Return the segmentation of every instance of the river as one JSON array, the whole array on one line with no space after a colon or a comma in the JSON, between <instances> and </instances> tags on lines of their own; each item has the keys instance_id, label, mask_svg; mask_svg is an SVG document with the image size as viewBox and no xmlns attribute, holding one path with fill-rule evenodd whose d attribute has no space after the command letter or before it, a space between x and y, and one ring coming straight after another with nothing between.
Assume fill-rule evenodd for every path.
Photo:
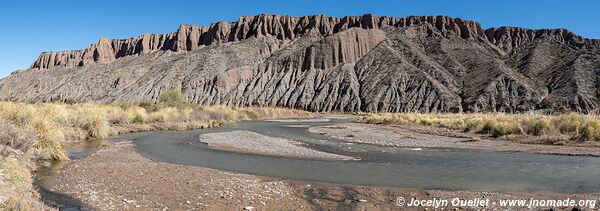
<instances>
[{"instance_id":1,"label":"river","mask_svg":"<svg viewBox=\"0 0 600 211\"><path fill-rule=\"evenodd\" d=\"M351 143L308 132L308 127L330 125L351 121L347 119L324 119L293 120L277 121L245 121L216 128L184 131L158 131L134 133L110 137L106 141L116 141L131 140L138 151L146 156L165 162L211 168L249 174L299 180L378 186L387 186L407 188L478 191L544 193L600 193L600 157L553 155L547 154L494 152L460 149L434 148L407 148ZM256 155L222 151L209 148L199 140L199 134L231 131L246 130L266 135L287 138L305 143L306 147L327 152L361 158L355 161L330 161L288 158ZM49 168L42 169L36 176L36 183L45 197L66 197L61 195L45 193L52 184L53 178L61 164L57 164ZM69 155L73 160L87 156L99 148L99 142L91 142L69 148ZM76 203L67 198L58 201Z\"/></svg>"}]
</instances>

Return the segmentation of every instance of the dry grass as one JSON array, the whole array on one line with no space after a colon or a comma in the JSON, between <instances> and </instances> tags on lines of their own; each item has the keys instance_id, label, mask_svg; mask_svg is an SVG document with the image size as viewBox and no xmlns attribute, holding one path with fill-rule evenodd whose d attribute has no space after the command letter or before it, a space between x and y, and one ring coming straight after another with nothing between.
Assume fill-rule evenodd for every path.
<instances>
[{"instance_id":1,"label":"dry grass","mask_svg":"<svg viewBox=\"0 0 600 211\"><path fill-rule=\"evenodd\" d=\"M308 112L282 108L266 108L260 107L238 108L223 106L199 106L181 102L180 96L170 93L167 102L170 104L155 104L144 101L136 102L108 104L96 104L92 103L78 104L68 104L50 103L32 104L9 102L0 102L0 210L47 210L43 203L39 202L39 197L31 185L31 177L30 170L34 169L33 160L69 160L63 149L63 143L92 139L104 138L110 135L111 127L130 125L171 124L167 129L181 130L190 128L189 125L207 125L212 126L244 120L289 117L307 117L312 115Z\"/></svg>"},{"instance_id":2,"label":"dry grass","mask_svg":"<svg viewBox=\"0 0 600 211\"><path fill-rule=\"evenodd\" d=\"M473 132L487 134L496 137L501 137L513 135L522 135L544 137L551 139L559 138L574 141L600 141L600 117L593 115L585 115L574 113L554 115L518 114L505 114L501 113L479 114L448 114L434 113L430 114L412 113L383 113L379 114L361 114L355 121L374 124L413 124L428 125L469 132Z\"/></svg>"},{"instance_id":3,"label":"dry grass","mask_svg":"<svg viewBox=\"0 0 600 211\"><path fill-rule=\"evenodd\" d=\"M259 119L282 118L305 117L312 116L309 112L304 111L285 108L261 107L243 107L239 108L223 106L218 105L216 106L207 106L201 107L193 113L192 112L193 118L200 119L204 119L219 120L227 123L240 121L243 120L255 120Z\"/></svg>"},{"instance_id":4,"label":"dry grass","mask_svg":"<svg viewBox=\"0 0 600 211\"><path fill-rule=\"evenodd\" d=\"M43 204L39 199L39 195L33 187L32 182L31 174L22 161L16 158L4 157L0 157L0 210L52 210L52 209Z\"/></svg>"},{"instance_id":5,"label":"dry grass","mask_svg":"<svg viewBox=\"0 0 600 211\"><path fill-rule=\"evenodd\" d=\"M7 122L3 120L0 120L0 146L4 146L9 147L13 149L19 150L23 152L27 152L32 145L36 137L32 133L27 133L15 125ZM4 156L8 156L8 152L4 153L0 153L0 155Z\"/></svg>"},{"instance_id":6,"label":"dry grass","mask_svg":"<svg viewBox=\"0 0 600 211\"><path fill-rule=\"evenodd\" d=\"M12 131L14 135L17 127L21 134L27 134L28 140L20 139L20 142L27 143L26 146L20 146L12 145L12 147L26 152L31 146L44 151L41 155L48 155L49 158L60 160L66 159L61 143L64 139L64 135L61 129L62 126L57 122L65 120L59 117L53 119L54 108L46 105L38 107L32 105L20 103L16 103L0 102L0 119L3 123L2 130Z\"/></svg>"},{"instance_id":7,"label":"dry grass","mask_svg":"<svg viewBox=\"0 0 600 211\"><path fill-rule=\"evenodd\" d=\"M39 196L33 187L30 170L36 168L32 161L34 157L41 157L38 150L31 147L35 139L35 136L21 129L15 125L4 120L0 120L0 210L51 210L51 208L47 207L39 200Z\"/></svg>"}]
</instances>

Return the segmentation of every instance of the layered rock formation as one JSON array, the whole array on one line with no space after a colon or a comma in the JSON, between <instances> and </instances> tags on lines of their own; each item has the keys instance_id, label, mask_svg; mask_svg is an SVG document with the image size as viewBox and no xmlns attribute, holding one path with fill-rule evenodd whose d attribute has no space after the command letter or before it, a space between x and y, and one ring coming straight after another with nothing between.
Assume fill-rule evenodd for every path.
<instances>
[{"instance_id":1,"label":"layered rock formation","mask_svg":"<svg viewBox=\"0 0 600 211\"><path fill-rule=\"evenodd\" d=\"M327 36L347 29L356 27L368 29L378 29L385 26L402 27L427 23L436 26L441 32L455 34L464 38L483 37L484 33L478 23L471 21L464 21L460 19L440 16L413 16L404 18L382 17L377 17L370 15L346 17L342 18L326 17L321 15L301 17L270 15L257 15L259 16L241 17L238 22L219 22L208 27L204 26L181 25L176 33L164 34L148 34L133 38L111 40L103 38L86 49L80 50L42 53L38 59L32 64L31 69L46 69L56 67L68 67L81 66L92 63L106 64L124 56L147 53L160 50L170 50L178 52L194 50L207 45L245 40L250 37L273 36L280 40L292 40L305 34L310 31L315 31L323 36Z\"/></svg>"},{"instance_id":2,"label":"layered rock formation","mask_svg":"<svg viewBox=\"0 0 600 211\"><path fill-rule=\"evenodd\" d=\"M282 106L319 111L355 111L424 112L491 111L518 112L539 109L568 109L583 112L594 112L599 104L600 41L583 38L564 29L547 29L537 30L509 27L482 29L477 22L441 16L380 17L369 15L338 18L319 15L302 17L271 15L260 15L249 17L242 17L236 22L221 22L208 26L181 25L176 32L168 34L149 34L127 39L101 39L89 48L81 50L43 53L32 65L30 70L16 73L0 81L0 98L33 101L73 100L110 102L120 100L156 99L162 90L174 88L182 91L190 101L203 104Z\"/></svg>"}]
</instances>

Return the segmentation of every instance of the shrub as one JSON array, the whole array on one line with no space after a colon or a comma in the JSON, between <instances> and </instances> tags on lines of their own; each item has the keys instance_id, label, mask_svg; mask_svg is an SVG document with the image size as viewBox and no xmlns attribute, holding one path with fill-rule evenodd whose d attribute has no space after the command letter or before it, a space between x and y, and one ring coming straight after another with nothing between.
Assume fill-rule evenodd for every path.
<instances>
[{"instance_id":1,"label":"shrub","mask_svg":"<svg viewBox=\"0 0 600 211\"><path fill-rule=\"evenodd\" d=\"M468 119L464 130L466 132L472 131L476 132L481 131L484 126L485 122L482 118L478 117L476 117L474 118Z\"/></svg>"},{"instance_id":2,"label":"shrub","mask_svg":"<svg viewBox=\"0 0 600 211\"><path fill-rule=\"evenodd\" d=\"M520 128L518 128L518 125L508 122L501 122L497 124L492 128L491 135L495 137L500 137L506 135L515 134L519 134L520 132Z\"/></svg>"},{"instance_id":3,"label":"shrub","mask_svg":"<svg viewBox=\"0 0 600 211\"><path fill-rule=\"evenodd\" d=\"M555 126L560 133L567 134L579 134L581 129L582 125L583 118L581 116L574 113L569 114L557 116L555 122L554 120Z\"/></svg>"},{"instance_id":4,"label":"shrub","mask_svg":"<svg viewBox=\"0 0 600 211\"><path fill-rule=\"evenodd\" d=\"M592 120L589 122L583 127L581 137L584 139L582 140L593 141L599 141L600 139L600 122L597 120Z\"/></svg>"},{"instance_id":5,"label":"shrub","mask_svg":"<svg viewBox=\"0 0 600 211\"><path fill-rule=\"evenodd\" d=\"M169 107L167 108L161 109L158 111L151 113L149 116L150 121L155 122L171 122L180 119L179 112L176 108Z\"/></svg>"},{"instance_id":6,"label":"shrub","mask_svg":"<svg viewBox=\"0 0 600 211\"><path fill-rule=\"evenodd\" d=\"M83 108L78 124L80 128L84 129L87 133L88 138L105 138L108 134L108 122L105 117L106 113L105 111L96 106L88 106Z\"/></svg>"},{"instance_id":7,"label":"shrub","mask_svg":"<svg viewBox=\"0 0 600 211\"><path fill-rule=\"evenodd\" d=\"M127 109L126 113L127 113L128 122L139 124L143 124L146 120L147 116L146 110L145 109L140 107L135 106Z\"/></svg>"},{"instance_id":8,"label":"shrub","mask_svg":"<svg viewBox=\"0 0 600 211\"><path fill-rule=\"evenodd\" d=\"M190 115L190 119L196 121L203 121L207 122L210 120L224 120L225 118L225 114L217 111L207 110L205 108L201 107L200 108L193 111Z\"/></svg>"},{"instance_id":9,"label":"shrub","mask_svg":"<svg viewBox=\"0 0 600 211\"><path fill-rule=\"evenodd\" d=\"M23 152L27 152L34 143L36 138L32 133L28 133L19 128L13 124L0 120L0 145L7 146L19 150Z\"/></svg>"},{"instance_id":10,"label":"shrub","mask_svg":"<svg viewBox=\"0 0 600 211\"><path fill-rule=\"evenodd\" d=\"M41 119L36 119L34 123L32 123L32 127L37 137L37 140L33 147L38 148L36 149L47 151L51 159L58 160L68 160L67 156L64 154L61 143L65 139L60 126L56 125L51 119L45 118L39 118Z\"/></svg>"},{"instance_id":11,"label":"shrub","mask_svg":"<svg viewBox=\"0 0 600 211\"><path fill-rule=\"evenodd\" d=\"M151 101L147 99L145 99L138 102L137 101L138 106L143 108L147 111L157 111L159 109L157 105Z\"/></svg>"},{"instance_id":12,"label":"shrub","mask_svg":"<svg viewBox=\"0 0 600 211\"><path fill-rule=\"evenodd\" d=\"M129 123L131 118L129 117L128 112L124 109L129 109L133 107L132 105L122 105L123 107L119 106L101 105L85 104L81 105L86 109L96 110L94 111L102 112L103 117L108 123L113 124L120 124Z\"/></svg>"},{"instance_id":13,"label":"shrub","mask_svg":"<svg viewBox=\"0 0 600 211\"><path fill-rule=\"evenodd\" d=\"M181 92L176 90L170 89L171 90L167 90L160 93L159 100L160 103L168 107L179 107L184 105L188 102L187 101L185 97Z\"/></svg>"},{"instance_id":14,"label":"shrub","mask_svg":"<svg viewBox=\"0 0 600 211\"><path fill-rule=\"evenodd\" d=\"M132 123L141 124L143 124L145 122L144 117L138 114L136 114L132 120Z\"/></svg>"},{"instance_id":15,"label":"shrub","mask_svg":"<svg viewBox=\"0 0 600 211\"><path fill-rule=\"evenodd\" d=\"M40 106L35 110L38 110L40 114L46 118L50 118L51 119L58 124L65 126L70 126L69 112L66 105L61 104L45 103L45 104L38 105Z\"/></svg>"},{"instance_id":16,"label":"shrub","mask_svg":"<svg viewBox=\"0 0 600 211\"><path fill-rule=\"evenodd\" d=\"M20 127L23 127L30 124L36 117L36 112L33 106L21 103L2 103L0 106L0 115L5 119Z\"/></svg>"},{"instance_id":17,"label":"shrub","mask_svg":"<svg viewBox=\"0 0 600 211\"><path fill-rule=\"evenodd\" d=\"M491 134L496 126L496 122L492 120L488 119L486 119L483 124L480 131L475 131L478 132L484 133L488 134Z\"/></svg>"},{"instance_id":18,"label":"shrub","mask_svg":"<svg viewBox=\"0 0 600 211\"><path fill-rule=\"evenodd\" d=\"M548 134L551 129L551 126L549 121L545 119L540 119L534 123L533 132L532 130L532 135L538 136Z\"/></svg>"}]
</instances>

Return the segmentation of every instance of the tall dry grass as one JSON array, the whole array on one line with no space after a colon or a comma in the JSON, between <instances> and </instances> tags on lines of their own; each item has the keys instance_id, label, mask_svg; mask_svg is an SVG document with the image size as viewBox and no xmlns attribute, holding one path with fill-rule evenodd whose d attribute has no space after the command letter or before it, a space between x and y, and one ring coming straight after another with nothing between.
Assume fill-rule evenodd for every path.
<instances>
[{"instance_id":1,"label":"tall dry grass","mask_svg":"<svg viewBox=\"0 0 600 211\"><path fill-rule=\"evenodd\" d=\"M30 172L23 162L19 159L4 157L0 157L0 210L56 210L47 206L42 202L40 200L40 196L34 188L32 184L32 178Z\"/></svg>"},{"instance_id":2,"label":"tall dry grass","mask_svg":"<svg viewBox=\"0 0 600 211\"><path fill-rule=\"evenodd\" d=\"M104 138L109 135L112 127L134 124L146 125L151 124L176 124L175 129L187 129L186 125L208 125L212 126L244 120L289 117L307 117L312 115L308 112L282 108L267 108L259 107L237 108L222 106L197 106L182 101L181 95L175 95L171 93L165 102L156 104L146 101L109 104L96 104L92 103L74 104L50 103L31 104L12 102L0 102L0 210L48 210L49 208L39 201L39 196L31 184L31 170L36 168L32 161L41 160L68 160L63 148L63 143L90 139Z\"/></svg>"},{"instance_id":3,"label":"tall dry grass","mask_svg":"<svg viewBox=\"0 0 600 211\"><path fill-rule=\"evenodd\" d=\"M50 158L49 154L40 156L38 150L32 147L36 137L32 134L23 130L16 125L1 119L0 120L0 210L53 210L43 204L39 199L39 195L35 190L32 184L32 180L30 170L35 168L32 157L43 157Z\"/></svg>"},{"instance_id":4,"label":"tall dry grass","mask_svg":"<svg viewBox=\"0 0 600 211\"><path fill-rule=\"evenodd\" d=\"M551 115L525 114L506 114L500 113L478 114L451 114L433 113L429 114L417 113L382 113L378 114L362 114L354 121L375 124L412 124L429 125L468 132L473 132L487 134L496 137L501 137L511 135L547 136L558 137L574 141L600 141L600 117L595 115L586 115L574 113Z\"/></svg>"}]
</instances>

